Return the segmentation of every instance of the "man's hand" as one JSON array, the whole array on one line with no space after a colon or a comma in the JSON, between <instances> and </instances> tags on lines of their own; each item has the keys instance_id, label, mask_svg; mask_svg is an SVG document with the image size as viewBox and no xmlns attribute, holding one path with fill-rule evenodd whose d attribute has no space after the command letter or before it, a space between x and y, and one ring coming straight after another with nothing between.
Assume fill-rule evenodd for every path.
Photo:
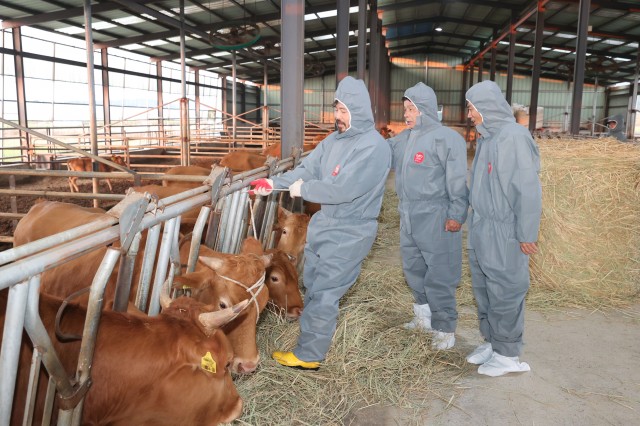
<instances>
[{"instance_id":1,"label":"man's hand","mask_svg":"<svg viewBox=\"0 0 640 426\"><path fill-rule=\"evenodd\" d=\"M452 219L447 219L445 223L445 231L452 232L456 232L460 231L462 225L458 222Z\"/></svg>"},{"instance_id":2,"label":"man's hand","mask_svg":"<svg viewBox=\"0 0 640 426\"><path fill-rule=\"evenodd\" d=\"M304 183L302 179L299 179L289 186L290 196L293 197L301 197L301 187L303 183Z\"/></svg>"},{"instance_id":3,"label":"man's hand","mask_svg":"<svg viewBox=\"0 0 640 426\"><path fill-rule=\"evenodd\" d=\"M269 195L273 190L273 180L265 178L260 178L249 183L254 187L254 188L249 191L249 194L252 195L257 194L255 195L265 196Z\"/></svg>"},{"instance_id":4,"label":"man's hand","mask_svg":"<svg viewBox=\"0 0 640 426\"><path fill-rule=\"evenodd\" d=\"M538 249L537 250L537 245L534 241L533 243L520 242L520 248L523 253L527 255L531 255L537 253Z\"/></svg>"}]
</instances>

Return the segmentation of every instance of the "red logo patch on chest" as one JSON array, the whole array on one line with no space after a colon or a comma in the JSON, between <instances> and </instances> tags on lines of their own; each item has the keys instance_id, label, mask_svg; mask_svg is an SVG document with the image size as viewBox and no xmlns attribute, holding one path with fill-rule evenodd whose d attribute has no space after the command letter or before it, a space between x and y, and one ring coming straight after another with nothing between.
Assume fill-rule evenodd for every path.
<instances>
[{"instance_id":1,"label":"red logo patch on chest","mask_svg":"<svg viewBox=\"0 0 640 426\"><path fill-rule=\"evenodd\" d=\"M337 165L334 169L332 173L332 176L337 176L340 170L340 165Z\"/></svg>"},{"instance_id":2,"label":"red logo patch on chest","mask_svg":"<svg viewBox=\"0 0 640 426\"><path fill-rule=\"evenodd\" d=\"M425 155L421 152L417 152L414 156L413 161L415 162L413 163L419 164L423 162L425 157Z\"/></svg>"},{"instance_id":3,"label":"red logo patch on chest","mask_svg":"<svg viewBox=\"0 0 640 426\"><path fill-rule=\"evenodd\" d=\"M491 174L492 170L492 165L490 161L488 164L488 174Z\"/></svg>"}]
</instances>

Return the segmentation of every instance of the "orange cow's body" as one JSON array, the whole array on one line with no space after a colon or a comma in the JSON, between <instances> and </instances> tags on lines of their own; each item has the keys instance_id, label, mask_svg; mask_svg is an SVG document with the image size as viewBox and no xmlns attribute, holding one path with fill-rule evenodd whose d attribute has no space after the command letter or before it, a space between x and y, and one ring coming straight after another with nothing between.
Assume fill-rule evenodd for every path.
<instances>
[{"instance_id":1,"label":"orange cow's body","mask_svg":"<svg viewBox=\"0 0 640 426\"><path fill-rule=\"evenodd\" d=\"M236 151L226 154L220 161L220 166L227 167L235 172L242 172L252 170L264 166L267 159L267 156L258 153L245 151Z\"/></svg>"},{"instance_id":2,"label":"orange cow's body","mask_svg":"<svg viewBox=\"0 0 640 426\"><path fill-rule=\"evenodd\" d=\"M24 218L20 220L14 234L14 245L18 246L101 218L106 216L72 204L44 201L33 206ZM248 287L265 274L265 267L269 262L270 256L247 256L236 262L229 261L232 266L228 266L226 255L220 256L203 245L200 249L200 258L195 272L184 274L180 279L189 279L197 286L212 285L225 280L219 279L217 272L220 268ZM106 251L106 246L43 273L42 278L41 292L63 298L74 292L90 285ZM233 372L252 372L257 365L259 358L257 344L255 339L257 311L253 308L246 310L232 322L223 328L232 344L235 354L233 364ZM224 283L214 289L226 302L226 308L252 296L238 285L229 286ZM145 232L135 261L129 301L134 301L141 272L146 236ZM104 306L110 310L115 296L115 286L116 276L115 272L106 287ZM189 245L185 243L180 252L182 263L187 264ZM265 287L259 302L266 304L268 297L268 291ZM215 258L216 266L212 266L211 258ZM85 304L87 296L79 299ZM238 268L234 271L227 272L228 268ZM74 280L68 277L81 277Z\"/></svg>"},{"instance_id":3,"label":"orange cow's body","mask_svg":"<svg viewBox=\"0 0 640 426\"><path fill-rule=\"evenodd\" d=\"M189 166L177 166L170 169L165 172L165 175L190 176L209 176L211 172L211 168L208 168L195 165ZM193 188L203 185L197 182L163 180L162 186L169 187Z\"/></svg>"},{"instance_id":4,"label":"orange cow's body","mask_svg":"<svg viewBox=\"0 0 640 426\"><path fill-rule=\"evenodd\" d=\"M265 148L262 152L263 155L275 157L281 160L281 142L275 142ZM317 143L304 143L302 149L303 147L303 152L311 151L316 147Z\"/></svg>"},{"instance_id":5,"label":"orange cow's body","mask_svg":"<svg viewBox=\"0 0 640 426\"><path fill-rule=\"evenodd\" d=\"M395 132L391 129L389 127L385 126L386 127L382 127L379 132L386 140L395 136Z\"/></svg>"},{"instance_id":6,"label":"orange cow's body","mask_svg":"<svg viewBox=\"0 0 640 426\"><path fill-rule=\"evenodd\" d=\"M68 170L73 171L81 171L88 172L93 171L91 158L83 157L69 159L67 163ZM69 183L71 192L79 192L79 188L77 185L78 176L69 176ZM107 159L115 163L126 167L127 165L122 156L113 155ZM103 163L98 163L98 172L109 172L113 170L113 168ZM111 183L109 179L105 178L105 180L111 192L113 191Z\"/></svg>"},{"instance_id":7,"label":"orange cow's body","mask_svg":"<svg viewBox=\"0 0 640 426\"><path fill-rule=\"evenodd\" d=\"M210 308L188 298L175 299L159 316L151 317L108 311L101 314L91 371L92 384L86 395L83 407L82 424L142 425L209 424L229 423L241 415L242 403L227 366L234 352L225 334L202 322L200 315L208 315ZM57 339L54 325L62 300L45 294L41 294L39 308L40 316L64 368L71 379L75 376L80 346L79 340L63 343ZM11 424L21 425L33 348L25 333L21 347ZM76 303L71 303L61 312L60 331L81 336L87 310ZM48 378L42 368L36 398L35 425L41 422ZM3 333L8 291L4 290L0 292L0 337ZM202 360L208 353L214 361L217 369L208 371L202 368Z\"/></svg>"}]
</instances>

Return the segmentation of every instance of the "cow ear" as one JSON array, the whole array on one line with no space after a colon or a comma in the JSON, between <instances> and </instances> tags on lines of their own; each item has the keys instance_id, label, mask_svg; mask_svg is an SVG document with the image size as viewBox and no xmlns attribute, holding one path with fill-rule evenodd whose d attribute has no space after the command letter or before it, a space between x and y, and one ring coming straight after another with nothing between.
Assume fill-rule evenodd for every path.
<instances>
[{"instance_id":1,"label":"cow ear","mask_svg":"<svg viewBox=\"0 0 640 426\"><path fill-rule=\"evenodd\" d=\"M199 261L206 266L213 270L218 270L222 268L225 262L221 259L216 257L200 256L198 257Z\"/></svg>"},{"instance_id":2,"label":"cow ear","mask_svg":"<svg viewBox=\"0 0 640 426\"><path fill-rule=\"evenodd\" d=\"M278 208L278 220L279 222L283 222L286 218L292 214L291 212L284 208L280 206Z\"/></svg>"},{"instance_id":3,"label":"cow ear","mask_svg":"<svg viewBox=\"0 0 640 426\"><path fill-rule=\"evenodd\" d=\"M261 256L261 257L264 263L265 267L267 267L271 265L273 254L268 254Z\"/></svg>"}]
</instances>

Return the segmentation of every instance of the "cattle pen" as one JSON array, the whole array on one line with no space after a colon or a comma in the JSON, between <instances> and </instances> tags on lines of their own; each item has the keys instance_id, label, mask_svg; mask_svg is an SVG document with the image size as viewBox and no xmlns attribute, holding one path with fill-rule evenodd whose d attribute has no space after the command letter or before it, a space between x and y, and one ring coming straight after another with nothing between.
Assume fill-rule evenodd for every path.
<instances>
[{"instance_id":1,"label":"cattle pen","mask_svg":"<svg viewBox=\"0 0 640 426\"><path fill-rule=\"evenodd\" d=\"M200 186L163 199L152 198L151 194L132 193L126 196L111 196L122 200L108 212L109 218L82 226L36 241L0 253L0 289L9 289L6 318L2 347L0 406L0 424L8 424L12 410L24 410L26 420L32 415L35 402L35 390L27 396L25 407L12 407L23 326L31 339L35 349L29 390L34 388L42 362L51 376L44 420L51 418L56 385L59 400L66 401L59 415L60 424L68 424L81 414L83 397L91 383L89 369L99 321L103 291L116 263L120 261L114 310L125 310L131 281L131 266L139 249L141 233L147 233L144 266L136 300L136 307L151 316L159 312L161 287L183 268L193 272L198 255L199 242L204 239L212 249L225 253L237 253L245 236L254 235L268 248L274 245L274 224L278 204L286 202L286 195L281 193L251 202L248 192L249 182L257 178L276 175L291 168L300 161L300 154L280 161L273 161L267 166L231 177L226 168L214 168L208 178ZM82 357L78 366L78 381L72 384L64 371L38 316L38 291L41 273L105 245L110 246L92 283L86 329L82 342ZM189 260L186 265L181 265L178 250L181 215L194 208L201 208L191 236ZM152 295L147 305L147 294Z\"/></svg>"}]
</instances>

